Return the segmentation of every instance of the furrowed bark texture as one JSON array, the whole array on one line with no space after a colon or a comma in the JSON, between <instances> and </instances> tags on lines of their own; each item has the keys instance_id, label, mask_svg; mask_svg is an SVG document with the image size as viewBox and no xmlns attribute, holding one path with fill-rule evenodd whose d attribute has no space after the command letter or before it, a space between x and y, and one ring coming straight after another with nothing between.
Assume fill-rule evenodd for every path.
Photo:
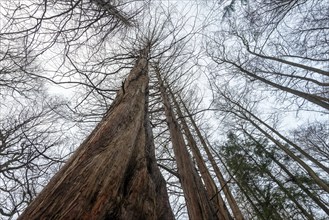
<instances>
[{"instance_id":1,"label":"furrowed bark texture","mask_svg":"<svg viewBox=\"0 0 329 220\"><path fill-rule=\"evenodd\" d=\"M179 97L184 109L187 114L194 129L207 155L208 159L212 165L213 169L225 195L228 202L233 213L235 219L238 220L243 220L244 218L239 207L232 194L227 183L224 178L224 177L217 164L213 156L210 151L206 142L191 114L181 98L182 97ZM181 117L184 119L182 116Z\"/></svg>"},{"instance_id":2,"label":"furrowed bark texture","mask_svg":"<svg viewBox=\"0 0 329 220\"><path fill-rule=\"evenodd\" d=\"M115 219L174 219L169 203L165 182L155 162L153 139L147 112L148 96L148 70L147 58L140 58L130 73L117 97L106 115L86 140L81 145L63 168L55 175L44 189L19 218L20 220L49 219L64 220L77 219L82 220Z\"/></svg>"},{"instance_id":3,"label":"furrowed bark texture","mask_svg":"<svg viewBox=\"0 0 329 220\"><path fill-rule=\"evenodd\" d=\"M233 219L230 214L222 197L215 183L203 158L196 142L185 119L178 103L175 96L170 88L167 89L171 92L170 93L173 101L176 108L177 114L179 118L187 140L189 145L198 167L202 178L206 188L208 196L213 204L213 207L215 207L217 216L221 219L225 220L229 220Z\"/></svg>"},{"instance_id":4,"label":"furrowed bark texture","mask_svg":"<svg viewBox=\"0 0 329 220\"><path fill-rule=\"evenodd\" d=\"M174 152L181 184L182 186L186 203L189 217L192 220L207 220L220 219L216 214L214 207L212 205L200 178L194 167L190 156L185 143L183 135L181 131L177 120L174 114L165 88L162 80L160 74L159 70L155 69L156 74L160 85L159 87L164 106L165 113Z\"/></svg>"}]
</instances>

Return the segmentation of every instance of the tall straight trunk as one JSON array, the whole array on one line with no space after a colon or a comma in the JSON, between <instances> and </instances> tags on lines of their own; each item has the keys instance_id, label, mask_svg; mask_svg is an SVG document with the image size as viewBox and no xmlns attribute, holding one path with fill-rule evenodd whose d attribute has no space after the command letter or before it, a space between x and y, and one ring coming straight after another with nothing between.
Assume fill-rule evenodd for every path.
<instances>
[{"instance_id":1,"label":"tall straight trunk","mask_svg":"<svg viewBox=\"0 0 329 220\"><path fill-rule=\"evenodd\" d=\"M269 129L275 134L283 140L293 147L316 165L319 167L329 175L329 168L324 165L318 160L309 154L293 142L280 133L272 127L263 121L255 115L250 112L247 112L251 115L258 121ZM247 111L246 108L245 110Z\"/></svg>"},{"instance_id":2,"label":"tall straight trunk","mask_svg":"<svg viewBox=\"0 0 329 220\"><path fill-rule=\"evenodd\" d=\"M18 219L23 220L52 219L61 220L80 219L82 220L125 219L174 219L169 203L165 182L156 164L154 153L154 147L152 133L149 122L147 106L148 102L148 69L147 52L144 51L144 55L139 58L131 71L122 88L105 116L89 136L76 151L65 165L51 180L43 190Z\"/></svg>"},{"instance_id":3,"label":"tall straight trunk","mask_svg":"<svg viewBox=\"0 0 329 220\"><path fill-rule=\"evenodd\" d=\"M205 140L193 118L183 100L179 97L184 109L187 114L198 137L205 151L210 162L211 163L217 178L221 186L229 204L232 211L233 215L236 220L243 220L244 218L239 207L238 206L222 174L212 154L211 153Z\"/></svg>"},{"instance_id":4,"label":"tall straight trunk","mask_svg":"<svg viewBox=\"0 0 329 220\"><path fill-rule=\"evenodd\" d=\"M164 106L165 113L174 152L177 164L178 171L186 202L187 206L188 213L191 220L204 220L221 219L216 213L205 190L200 177L197 172L193 164L189 153L186 146L183 135L181 131L177 120L172 109L167 92L160 74L159 70L155 67L155 72L159 83L159 87Z\"/></svg>"},{"instance_id":5,"label":"tall straight trunk","mask_svg":"<svg viewBox=\"0 0 329 220\"><path fill-rule=\"evenodd\" d=\"M220 193L208 169L199 149L195 140L184 117L179 105L171 89L169 87L168 90L169 90L179 118L187 140L193 155L196 161L202 178L205 184L206 189L208 194L208 196L211 200L215 209L219 211L219 216L220 214L221 219L228 220L232 218Z\"/></svg>"}]
</instances>

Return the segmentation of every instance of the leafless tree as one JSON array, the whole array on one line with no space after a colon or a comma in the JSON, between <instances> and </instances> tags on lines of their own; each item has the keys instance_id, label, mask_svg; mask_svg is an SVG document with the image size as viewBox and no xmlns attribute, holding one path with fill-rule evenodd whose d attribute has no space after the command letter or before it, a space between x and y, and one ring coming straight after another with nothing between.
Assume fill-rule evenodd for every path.
<instances>
[{"instance_id":1,"label":"leafless tree","mask_svg":"<svg viewBox=\"0 0 329 220\"><path fill-rule=\"evenodd\" d=\"M307 103L311 103L323 108L324 113L329 109L328 100L328 74L326 63L328 57L323 51L329 49L326 40L326 36L329 32L325 22L328 18L322 13L317 12L329 9L322 1L286 1L281 3L277 2L266 3L258 2L250 3L250 7L241 9L242 16L238 16L226 19L227 25L217 32L217 35L209 38L208 45L208 52L213 59L223 70L224 66L231 75L236 74L244 77L248 79L256 85L261 86L267 90L277 91L278 95L278 102L293 103L297 105L296 109L308 109ZM320 111L322 109L315 108L310 109Z\"/></svg>"},{"instance_id":2,"label":"leafless tree","mask_svg":"<svg viewBox=\"0 0 329 220\"><path fill-rule=\"evenodd\" d=\"M68 148L70 143L67 139L70 137L64 132L69 128L62 124L61 118L56 112L62 111L63 103L54 100L41 94L33 96L29 94L29 100L15 99L14 95L9 98L3 100L6 102L0 104L1 111L0 120L0 153L1 157L0 174L0 214L10 218L17 217L48 181L51 176L55 173L63 163L70 152L68 149L64 150L64 144L67 140ZM16 86L15 91L19 91Z\"/></svg>"}]
</instances>

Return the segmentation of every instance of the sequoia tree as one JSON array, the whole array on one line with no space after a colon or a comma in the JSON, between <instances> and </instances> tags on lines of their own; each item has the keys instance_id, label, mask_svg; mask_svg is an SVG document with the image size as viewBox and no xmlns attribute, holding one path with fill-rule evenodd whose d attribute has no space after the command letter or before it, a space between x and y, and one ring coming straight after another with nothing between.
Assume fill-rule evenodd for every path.
<instances>
[{"instance_id":1,"label":"sequoia tree","mask_svg":"<svg viewBox=\"0 0 329 220\"><path fill-rule=\"evenodd\" d=\"M18 219L173 219L166 189L166 185L155 161L153 140L148 117L148 57L149 47L146 47L137 59L136 63L123 85L112 105L102 120L90 135L81 145L62 169L51 179L49 183Z\"/></svg>"}]
</instances>

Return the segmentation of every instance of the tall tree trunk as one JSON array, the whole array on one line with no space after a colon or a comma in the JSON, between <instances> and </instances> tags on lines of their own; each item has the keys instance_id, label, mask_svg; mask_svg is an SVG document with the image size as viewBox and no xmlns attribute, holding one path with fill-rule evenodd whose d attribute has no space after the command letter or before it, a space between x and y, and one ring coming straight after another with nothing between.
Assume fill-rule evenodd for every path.
<instances>
[{"instance_id":1,"label":"tall tree trunk","mask_svg":"<svg viewBox=\"0 0 329 220\"><path fill-rule=\"evenodd\" d=\"M183 135L181 131L177 120L172 109L168 95L159 71L159 69L155 68L155 72L159 83L159 87L164 106L165 113L168 126L171 138L173 148L176 159L178 171L186 202L189 216L190 220L205 220L220 219L219 215L216 214L213 206L212 205L200 178L193 164L189 153L186 147Z\"/></svg>"},{"instance_id":2,"label":"tall tree trunk","mask_svg":"<svg viewBox=\"0 0 329 220\"><path fill-rule=\"evenodd\" d=\"M173 102L176 108L177 114L180 120L187 140L194 157L196 161L202 178L205 184L206 189L209 197L213 204L213 205L219 213L220 219L228 220L232 218L220 193L208 169L199 149L195 140L184 117L179 105L171 89L169 87L168 89L170 92Z\"/></svg>"},{"instance_id":3,"label":"tall tree trunk","mask_svg":"<svg viewBox=\"0 0 329 220\"><path fill-rule=\"evenodd\" d=\"M90 135L81 145L62 169L53 177L49 183L18 219L22 220L49 219L64 220L77 219L124 219L174 219L169 203L164 180L155 162L153 138L149 123L147 108L148 102L148 69L147 52L144 51L144 55L138 59L108 112Z\"/></svg>"},{"instance_id":4,"label":"tall tree trunk","mask_svg":"<svg viewBox=\"0 0 329 220\"><path fill-rule=\"evenodd\" d=\"M220 183L221 186L232 211L234 216L236 220L243 220L244 218L239 207L238 206L222 174L213 156L210 151L206 142L197 125L184 102L183 101L181 97L179 97L184 109L187 114L198 137L206 153L208 158L211 163L217 178Z\"/></svg>"}]
</instances>

